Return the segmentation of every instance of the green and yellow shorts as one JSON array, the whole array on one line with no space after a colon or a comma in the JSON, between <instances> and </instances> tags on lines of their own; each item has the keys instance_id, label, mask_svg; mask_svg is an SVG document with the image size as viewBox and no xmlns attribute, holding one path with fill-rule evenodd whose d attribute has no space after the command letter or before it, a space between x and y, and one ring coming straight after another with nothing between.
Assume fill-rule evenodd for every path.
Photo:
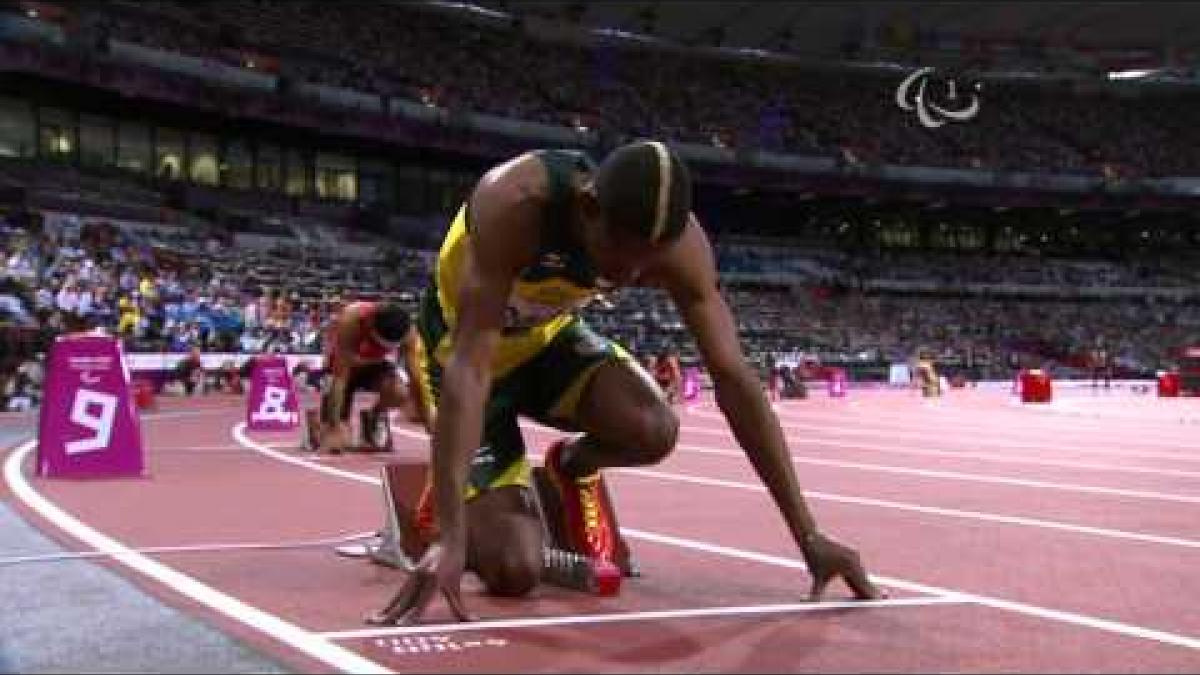
<instances>
[{"instance_id":1,"label":"green and yellow shorts","mask_svg":"<svg viewBox=\"0 0 1200 675\"><path fill-rule=\"evenodd\" d=\"M633 364L633 358L619 344L593 332L583 320L575 316L537 347L533 354L494 378L484 411L482 445L473 456L467 481L467 500L483 491L511 485L529 486L530 468L517 416L529 417L545 425L568 431L576 431L576 409L584 389L600 365L610 360ZM440 398L443 367L437 353L448 354L449 328L446 324L435 287L423 294L416 324L422 340L421 395L436 408ZM503 360L511 336L502 336L497 347L497 360ZM529 350L526 336L523 351Z\"/></svg>"}]
</instances>

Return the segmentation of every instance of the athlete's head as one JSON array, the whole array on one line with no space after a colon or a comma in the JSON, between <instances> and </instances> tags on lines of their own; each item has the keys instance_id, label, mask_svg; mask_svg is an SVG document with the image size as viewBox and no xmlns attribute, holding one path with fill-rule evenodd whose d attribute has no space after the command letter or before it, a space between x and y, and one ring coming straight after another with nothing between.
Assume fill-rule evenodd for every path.
<instances>
[{"instance_id":1,"label":"athlete's head","mask_svg":"<svg viewBox=\"0 0 1200 675\"><path fill-rule=\"evenodd\" d=\"M600 275L607 281L620 285L633 281L653 255L676 241L685 229L691 209L692 194L691 177L685 164L663 143L656 141L639 141L617 148L598 167L592 179L589 192L594 198L587 213L591 216L585 229L585 246Z\"/></svg>"},{"instance_id":2,"label":"athlete's head","mask_svg":"<svg viewBox=\"0 0 1200 675\"><path fill-rule=\"evenodd\" d=\"M390 346L394 347L402 343L410 328L411 322L408 312L401 306L390 303L385 303L378 306L374 314L373 327L376 339Z\"/></svg>"}]
</instances>

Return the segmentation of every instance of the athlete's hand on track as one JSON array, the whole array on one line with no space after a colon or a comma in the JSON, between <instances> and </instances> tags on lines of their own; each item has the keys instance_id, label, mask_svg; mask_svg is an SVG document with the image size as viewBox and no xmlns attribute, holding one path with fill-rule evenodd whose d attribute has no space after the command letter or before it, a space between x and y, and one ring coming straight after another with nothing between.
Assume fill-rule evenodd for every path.
<instances>
[{"instance_id":1,"label":"athlete's hand on track","mask_svg":"<svg viewBox=\"0 0 1200 675\"><path fill-rule=\"evenodd\" d=\"M883 599L887 594L870 581L857 551L819 533L812 533L801 543L801 551L813 581L809 596L809 601L820 601L828 584L836 578L842 578L854 593L856 598L862 600Z\"/></svg>"},{"instance_id":2,"label":"athlete's hand on track","mask_svg":"<svg viewBox=\"0 0 1200 675\"><path fill-rule=\"evenodd\" d=\"M465 564L465 545L453 545L440 540L431 544L406 580L404 585L381 612L367 619L368 623L379 625L412 625L419 621L435 595L440 589L457 621L472 621L476 619L467 611L460 594L460 584Z\"/></svg>"},{"instance_id":3,"label":"athlete's hand on track","mask_svg":"<svg viewBox=\"0 0 1200 675\"><path fill-rule=\"evenodd\" d=\"M321 435L321 450L325 452L334 453L346 452L350 449L351 441L350 425L343 423L327 426Z\"/></svg>"}]
</instances>

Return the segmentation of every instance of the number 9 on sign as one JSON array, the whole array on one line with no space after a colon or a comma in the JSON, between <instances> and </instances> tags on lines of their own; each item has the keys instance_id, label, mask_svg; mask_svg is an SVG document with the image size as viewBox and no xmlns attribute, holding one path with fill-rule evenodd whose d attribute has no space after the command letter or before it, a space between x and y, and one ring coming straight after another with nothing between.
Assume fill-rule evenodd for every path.
<instances>
[{"instance_id":1,"label":"number 9 on sign","mask_svg":"<svg viewBox=\"0 0 1200 675\"><path fill-rule=\"evenodd\" d=\"M65 451L68 456L104 450L110 443L115 418L118 406L118 397L100 392L82 388L77 391L71 408L70 419L73 423L90 431L92 436L65 443ZM93 414L92 408L98 408L98 414Z\"/></svg>"}]
</instances>

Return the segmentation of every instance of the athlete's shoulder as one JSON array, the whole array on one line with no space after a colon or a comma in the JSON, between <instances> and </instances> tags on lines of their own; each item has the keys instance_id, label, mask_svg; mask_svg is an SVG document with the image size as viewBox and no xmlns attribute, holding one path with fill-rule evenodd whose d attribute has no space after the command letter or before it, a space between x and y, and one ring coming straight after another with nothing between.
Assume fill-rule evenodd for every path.
<instances>
[{"instance_id":1,"label":"athlete's shoulder","mask_svg":"<svg viewBox=\"0 0 1200 675\"><path fill-rule=\"evenodd\" d=\"M375 307L375 303L363 300L350 302L344 305L339 312L336 321L334 325L342 332L357 330L360 321L369 316Z\"/></svg>"},{"instance_id":2,"label":"athlete's shoulder","mask_svg":"<svg viewBox=\"0 0 1200 675\"><path fill-rule=\"evenodd\" d=\"M487 204L472 204L476 208L483 208L492 204L496 204L509 206L539 202L547 198L548 172L545 161L538 151L529 151L493 167L483 175L478 184L473 199L474 203L486 199Z\"/></svg>"},{"instance_id":3,"label":"athlete's shoulder","mask_svg":"<svg viewBox=\"0 0 1200 675\"><path fill-rule=\"evenodd\" d=\"M356 314L360 315L374 309L376 302L365 300L358 300L347 303L342 309L343 314Z\"/></svg>"},{"instance_id":4,"label":"athlete's shoulder","mask_svg":"<svg viewBox=\"0 0 1200 675\"><path fill-rule=\"evenodd\" d=\"M518 156L489 170L481 179L472 195L468 208L468 226L476 255L483 259L495 259L500 267L517 269L530 263L539 245L542 219L549 197L548 173L544 163L533 151Z\"/></svg>"}]
</instances>

